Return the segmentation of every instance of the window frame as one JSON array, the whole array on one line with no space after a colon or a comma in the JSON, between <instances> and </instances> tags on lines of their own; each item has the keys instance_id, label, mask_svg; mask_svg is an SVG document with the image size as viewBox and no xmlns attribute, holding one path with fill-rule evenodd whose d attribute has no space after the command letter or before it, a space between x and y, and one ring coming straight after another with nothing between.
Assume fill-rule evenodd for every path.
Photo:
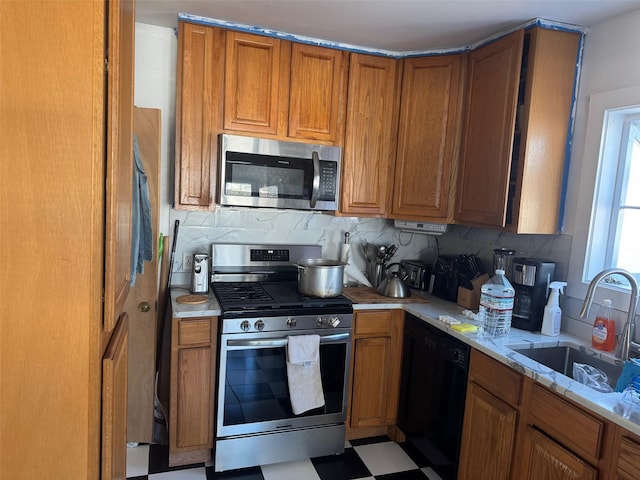
<instances>
[{"instance_id":1,"label":"window frame","mask_svg":"<svg viewBox=\"0 0 640 480\"><path fill-rule=\"evenodd\" d=\"M594 255L597 250L606 251L609 234L592 236L593 225L605 223L611 225L611 208L616 189L618 165L624 115L618 115L617 121L611 121L611 116L622 110L636 106L640 109L640 85L591 95L589 101L586 135L579 182L571 253L569 263L567 295L581 300L585 298L588 285L595 274L605 268L605 255ZM627 311L629 303L629 288L602 282L596 292L594 302L601 303L604 298L610 298L617 310ZM617 134L618 141L611 141Z\"/></svg>"}]
</instances>

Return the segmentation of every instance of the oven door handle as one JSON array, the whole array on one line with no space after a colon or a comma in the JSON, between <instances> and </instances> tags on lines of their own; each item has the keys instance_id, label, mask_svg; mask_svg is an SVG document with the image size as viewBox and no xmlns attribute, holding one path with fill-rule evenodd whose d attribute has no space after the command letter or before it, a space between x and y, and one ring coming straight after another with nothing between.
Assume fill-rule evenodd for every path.
<instances>
[{"instance_id":1,"label":"oven door handle","mask_svg":"<svg viewBox=\"0 0 640 480\"><path fill-rule=\"evenodd\" d=\"M227 339L226 345L232 347L255 347L259 346L270 347L280 347L288 345L288 339L286 338L260 339L242 339L238 340L234 339ZM320 338L320 344L342 342L350 338L350 333L343 333L333 334L322 336Z\"/></svg>"}]
</instances>

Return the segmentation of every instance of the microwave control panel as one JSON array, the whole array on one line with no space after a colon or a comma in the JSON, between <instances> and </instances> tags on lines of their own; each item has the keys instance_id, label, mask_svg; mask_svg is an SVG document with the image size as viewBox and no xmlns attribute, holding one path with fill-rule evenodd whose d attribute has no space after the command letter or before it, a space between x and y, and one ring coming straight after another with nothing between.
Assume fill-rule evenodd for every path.
<instances>
[{"instance_id":1,"label":"microwave control panel","mask_svg":"<svg viewBox=\"0 0 640 480\"><path fill-rule=\"evenodd\" d=\"M318 195L318 199L322 201L332 201L336 200L336 187L338 183L337 162L329 161L320 161L320 182Z\"/></svg>"}]
</instances>

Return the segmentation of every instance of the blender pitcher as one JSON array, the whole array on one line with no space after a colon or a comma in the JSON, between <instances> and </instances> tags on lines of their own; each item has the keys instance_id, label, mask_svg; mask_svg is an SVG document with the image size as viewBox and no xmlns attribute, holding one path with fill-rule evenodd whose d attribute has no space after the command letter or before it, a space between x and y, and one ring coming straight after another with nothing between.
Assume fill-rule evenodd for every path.
<instances>
[{"instance_id":1,"label":"blender pitcher","mask_svg":"<svg viewBox=\"0 0 640 480\"><path fill-rule=\"evenodd\" d=\"M494 248L493 262L493 266L494 272L499 269L504 270L506 278L510 281L512 281L513 269L512 265L513 263L514 256L516 252L515 250L507 248Z\"/></svg>"}]
</instances>

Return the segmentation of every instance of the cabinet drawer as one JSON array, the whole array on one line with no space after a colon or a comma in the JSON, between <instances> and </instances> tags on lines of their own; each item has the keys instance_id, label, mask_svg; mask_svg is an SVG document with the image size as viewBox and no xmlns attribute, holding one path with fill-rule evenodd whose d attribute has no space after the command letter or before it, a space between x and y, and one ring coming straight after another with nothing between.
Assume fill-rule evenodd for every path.
<instances>
[{"instance_id":1,"label":"cabinet drawer","mask_svg":"<svg viewBox=\"0 0 640 480\"><path fill-rule=\"evenodd\" d=\"M470 367L470 380L480 385L511 406L519 406L522 401L522 385L523 379L522 375L505 365L472 348Z\"/></svg>"},{"instance_id":2,"label":"cabinet drawer","mask_svg":"<svg viewBox=\"0 0 640 480\"><path fill-rule=\"evenodd\" d=\"M530 414L529 423L537 426L553 438L575 453L581 456L594 465L601 456L601 448L605 427L604 422L583 411L562 399L552 392L538 385L534 384L531 391Z\"/></svg>"},{"instance_id":3,"label":"cabinet drawer","mask_svg":"<svg viewBox=\"0 0 640 480\"><path fill-rule=\"evenodd\" d=\"M356 336L365 335L391 335L393 327L393 316L391 311L386 310L384 311L376 311L358 312L355 316L355 326L354 331Z\"/></svg>"},{"instance_id":4,"label":"cabinet drawer","mask_svg":"<svg viewBox=\"0 0 640 480\"><path fill-rule=\"evenodd\" d=\"M197 318L199 319L180 320L178 328L178 342L180 346L197 344L210 343L211 341L211 336L212 320L209 318Z\"/></svg>"}]
</instances>

